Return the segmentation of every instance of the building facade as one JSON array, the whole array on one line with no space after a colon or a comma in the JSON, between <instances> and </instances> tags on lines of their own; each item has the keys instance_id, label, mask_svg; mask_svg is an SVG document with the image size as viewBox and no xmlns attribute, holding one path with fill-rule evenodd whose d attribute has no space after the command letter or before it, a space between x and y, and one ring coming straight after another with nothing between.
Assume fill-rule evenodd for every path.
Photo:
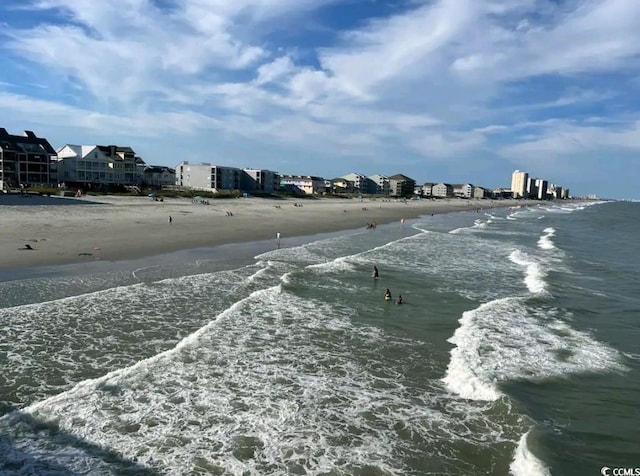
<instances>
[{"instance_id":1,"label":"building facade","mask_svg":"<svg viewBox=\"0 0 640 476\"><path fill-rule=\"evenodd\" d=\"M180 187L188 188L196 190L211 191L215 192L223 190L240 190L240 182L241 172L240 168L213 165L209 163L190 164L187 160L176 166L176 185Z\"/></svg>"},{"instance_id":2,"label":"building facade","mask_svg":"<svg viewBox=\"0 0 640 476\"><path fill-rule=\"evenodd\" d=\"M536 179L535 183L536 193L536 198L539 200L545 200L549 197L547 197L548 190L548 184L547 180L541 179Z\"/></svg>"},{"instance_id":3,"label":"building facade","mask_svg":"<svg viewBox=\"0 0 640 476\"><path fill-rule=\"evenodd\" d=\"M513 194L513 198L527 198L528 196L527 189L529 177L528 173L517 170L512 173L511 190Z\"/></svg>"},{"instance_id":4,"label":"building facade","mask_svg":"<svg viewBox=\"0 0 640 476\"><path fill-rule=\"evenodd\" d=\"M313 195L326 193L325 179L321 177L300 175L280 175L280 186L281 190L286 190L292 193L298 194Z\"/></svg>"},{"instance_id":5,"label":"building facade","mask_svg":"<svg viewBox=\"0 0 640 476\"><path fill-rule=\"evenodd\" d=\"M374 174L366 178L366 189L367 193L377 195L383 195L387 196L390 192L390 184L389 179L387 176L379 174Z\"/></svg>"},{"instance_id":6,"label":"building facade","mask_svg":"<svg viewBox=\"0 0 640 476\"><path fill-rule=\"evenodd\" d=\"M473 190L473 198L479 199L490 198L491 198L492 194L492 191L483 187L479 186L475 186Z\"/></svg>"},{"instance_id":7,"label":"building facade","mask_svg":"<svg viewBox=\"0 0 640 476\"><path fill-rule=\"evenodd\" d=\"M397 175L390 176L389 179L390 188L389 195L397 197L411 197L414 195L415 185L416 184L415 180L409 177L402 174L395 174Z\"/></svg>"},{"instance_id":8,"label":"building facade","mask_svg":"<svg viewBox=\"0 0 640 476\"><path fill-rule=\"evenodd\" d=\"M176 176L175 169L164 166L146 166L143 171L142 176L142 183L145 185L157 188L161 188L165 186L173 186L176 182Z\"/></svg>"},{"instance_id":9,"label":"building facade","mask_svg":"<svg viewBox=\"0 0 640 476\"><path fill-rule=\"evenodd\" d=\"M453 197L453 185L446 183L438 183L432 186L432 196L440 198L448 198Z\"/></svg>"},{"instance_id":10,"label":"building facade","mask_svg":"<svg viewBox=\"0 0 640 476\"><path fill-rule=\"evenodd\" d=\"M454 196L464 198L470 198L473 196L473 192L474 186L468 183L462 184L453 184L453 192Z\"/></svg>"},{"instance_id":11,"label":"building facade","mask_svg":"<svg viewBox=\"0 0 640 476\"><path fill-rule=\"evenodd\" d=\"M352 182L353 182L355 190L364 193L366 192L366 176L362 174L356 173L351 173L340 177Z\"/></svg>"},{"instance_id":12,"label":"building facade","mask_svg":"<svg viewBox=\"0 0 640 476\"><path fill-rule=\"evenodd\" d=\"M280 182L279 173L269 170L263 169L243 168L240 181L240 187L243 191L252 192L272 193L278 191Z\"/></svg>"},{"instance_id":13,"label":"building facade","mask_svg":"<svg viewBox=\"0 0 640 476\"><path fill-rule=\"evenodd\" d=\"M107 146L95 145L78 145L66 144L57 151L58 162L58 181L66 183L80 183L94 186L105 185L139 185L143 182L144 162L131 148L112 145Z\"/></svg>"},{"instance_id":14,"label":"building facade","mask_svg":"<svg viewBox=\"0 0 640 476\"><path fill-rule=\"evenodd\" d=\"M342 177L339 177L334 179L329 180L329 189L331 193L354 193L360 190L356 190L354 182L350 180L346 179Z\"/></svg>"},{"instance_id":15,"label":"building facade","mask_svg":"<svg viewBox=\"0 0 640 476\"><path fill-rule=\"evenodd\" d=\"M422 185L422 196L425 197L432 197L433 195L433 186L436 184L429 182L427 182Z\"/></svg>"},{"instance_id":16,"label":"building facade","mask_svg":"<svg viewBox=\"0 0 640 476\"><path fill-rule=\"evenodd\" d=\"M25 135L13 135L8 133L6 129L0 127L0 190L35 185L49 185L57 183L57 155L55 150L46 139L37 137L32 131L25 131Z\"/></svg>"}]
</instances>

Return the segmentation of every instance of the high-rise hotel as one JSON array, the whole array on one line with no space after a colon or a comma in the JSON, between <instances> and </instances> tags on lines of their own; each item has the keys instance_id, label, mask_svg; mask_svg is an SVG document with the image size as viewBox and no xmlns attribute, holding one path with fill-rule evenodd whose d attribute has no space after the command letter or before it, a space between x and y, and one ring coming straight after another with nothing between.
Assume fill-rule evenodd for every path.
<instances>
[{"instance_id":1,"label":"high-rise hotel","mask_svg":"<svg viewBox=\"0 0 640 476\"><path fill-rule=\"evenodd\" d=\"M527 198L527 191L528 173L517 170L513 172L512 177L511 189L514 198Z\"/></svg>"}]
</instances>

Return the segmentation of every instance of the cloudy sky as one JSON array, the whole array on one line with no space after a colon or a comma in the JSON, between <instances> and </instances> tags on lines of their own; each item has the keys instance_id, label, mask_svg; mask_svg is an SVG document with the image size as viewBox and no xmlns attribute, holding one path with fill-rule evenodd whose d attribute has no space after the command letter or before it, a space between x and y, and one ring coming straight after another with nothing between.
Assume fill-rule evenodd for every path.
<instances>
[{"instance_id":1,"label":"cloudy sky","mask_svg":"<svg viewBox=\"0 0 640 476\"><path fill-rule=\"evenodd\" d=\"M422 181L470 182L490 187L509 186L511 172L517 168L570 188L573 194L595 193L612 198L640 197L640 0L26 0L0 0L0 125L15 134L29 128L59 147L66 143L129 145L149 163L171 165L186 160L333 177L351 172L392 174L400 172Z\"/></svg>"}]
</instances>

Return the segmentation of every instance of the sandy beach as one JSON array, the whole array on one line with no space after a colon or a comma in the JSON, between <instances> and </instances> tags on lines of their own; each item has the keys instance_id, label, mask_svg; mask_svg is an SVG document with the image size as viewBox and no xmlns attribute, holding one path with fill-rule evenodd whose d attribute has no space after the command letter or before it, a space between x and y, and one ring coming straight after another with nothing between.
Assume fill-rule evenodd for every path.
<instances>
[{"instance_id":1,"label":"sandy beach","mask_svg":"<svg viewBox=\"0 0 640 476\"><path fill-rule=\"evenodd\" d=\"M0 195L0 269L31 267L99 260L113 261L151 256L173 251L213 246L230 243L274 239L280 233L282 246L286 246L287 237L360 228L374 221L378 224L390 223L429 214L519 205L527 202L511 200L420 200L402 201L375 199L309 199L303 200L250 198L210 200L209 205L195 204L189 199L179 198L154 201L147 197L123 197L115 196L72 198L6 195Z\"/></svg>"}]
</instances>

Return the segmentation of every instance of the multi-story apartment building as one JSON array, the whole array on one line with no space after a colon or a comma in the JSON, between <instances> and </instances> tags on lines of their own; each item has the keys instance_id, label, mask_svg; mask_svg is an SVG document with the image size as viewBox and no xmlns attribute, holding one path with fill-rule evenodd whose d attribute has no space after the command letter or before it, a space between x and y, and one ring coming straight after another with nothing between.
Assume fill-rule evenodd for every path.
<instances>
[{"instance_id":1,"label":"multi-story apartment building","mask_svg":"<svg viewBox=\"0 0 640 476\"><path fill-rule=\"evenodd\" d=\"M240 186L242 190L250 192L256 192L273 193L279 189L280 179L279 173L264 169L243 168L240 180Z\"/></svg>"},{"instance_id":2,"label":"multi-story apartment building","mask_svg":"<svg viewBox=\"0 0 640 476\"><path fill-rule=\"evenodd\" d=\"M379 174L373 174L375 175L368 176L365 181L366 185L366 192L370 194L383 195L389 195L390 191L390 184L389 179L387 176Z\"/></svg>"},{"instance_id":3,"label":"multi-story apartment building","mask_svg":"<svg viewBox=\"0 0 640 476\"><path fill-rule=\"evenodd\" d=\"M537 197L537 191L536 182L538 179L532 177L528 177L527 182L526 188L526 192L524 196L524 198L533 198Z\"/></svg>"},{"instance_id":4,"label":"multi-story apartment building","mask_svg":"<svg viewBox=\"0 0 640 476\"><path fill-rule=\"evenodd\" d=\"M285 189L294 193L303 193L307 195L313 195L327 192L326 191L325 179L321 177L300 175L280 175L280 185L281 189Z\"/></svg>"},{"instance_id":5,"label":"multi-story apartment building","mask_svg":"<svg viewBox=\"0 0 640 476\"><path fill-rule=\"evenodd\" d=\"M470 198L473 196L473 192L474 186L468 183L462 184L453 184L453 192L454 196L464 198Z\"/></svg>"},{"instance_id":6,"label":"multi-story apartment building","mask_svg":"<svg viewBox=\"0 0 640 476\"><path fill-rule=\"evenodd\" d=\"M350 180L341 177L329 180L329 190L333 193L353 193L360 190L356 190L354 182Z\"/></svg>"},{"instance_id":7,"label":"multi-story apartment building","mask_svg":"<svg viewBox=\"0 0 640 476\"><path fill-rule=\"evenodd\" d=\"M143 171L142 184L154 187L173 186L176 182L176 174L174 169L166 166L146 166Z\"/></svg>"},{"instance_id":8,"label":"multi-story apartment building","mask_svg":"<svg viewBox=\"0 0 640 476\"><path fill-rule=\"evenodd\" d=\"M364 193L366 192L366 176L362 174L356 173L350 173L340 177L352 182L355 190Z\"/></svg>"},{"instance_id":9,"label":"multi-story apartment building","mask_svg":"<svg viewBox=\"0 0 640 476\"><path fill-rule=\"evenodd\" d=\"M547 197L547 192L548 184L547 180L541 179L536 179L535 182L536 198L540 200L545 200L549 197Z\"/></svg>"},{"instance_id":10,"label":"multi-story apartment building","mask_svg":"<svg viewBox=\"0 0 640 476\"><path fill-rule=\"evenodd\" d=\"M176 166L176 185L182 187L205 191L240 190L240 181L241 171L239 168L214 165L207 163L192 164L185 160Z\"/></svg>"},{"instance_id":11,"label":"multi-story apartment building","mask_svg":"<svg viewBox=\"0 0 640 476\"><path fill-rule=\"evenodd\" d=\"M425 197L432 197L433 195L433 187L436 183L426 182L422 185L422 196Z\"/></svg>"},{"instance_id":12,"label":"multi-story apartment building","mask_svg":"<svg viewBox=\"0 0 640 476\"><path fill-rule=\"evenodd\" d=\"M445 198L453 197L453 185L446 183L438 183L432 186L432 194L434 197Z\"/></svg>"},{"instance_id":13,"label":"multi-story apartment building","mask_svg":"<svg viewBox=\"0 0 640 476\"><path fill-rule=\"evenodd\" d=\"M66 144L57 151L58 162L58 181L68 183L81 183L91 185L135 185L143 183L144 161L136 155L132 148L113 145L106 146L98 145L78 145Z\"/></svg>"},{"instance_id":14,"label":"multi-story apartment building","mask_svg":"<svg viewBox=\"0 0 640 476\"><path fill-rule=\"evenodd\" d=\"M492 194L492 191L483 187L479 186L475 186L473 189L473 198L480 199L487 198L491 198Z\"/></svg>"},{"instance_id":15,"label":"multi-story apartment building","mask_svg":"<svg viewBox=\"0 0 640 476\"><path fill-rule=\"evenodd\" d=\"M415 180L409 177L402 174L397 174L389 177L390 190L389 195L397 197L412 197L414 194L415 184Z\"/></svg>"},{"instance_id":16,"label":"multi-story apartment building","mask_svg":"<svg viewBox=\"0 0 640 476\"><path fill-rule=\"evenodd\" d=\"M6 129L0 127L0 190L7 188L35 185L48 185L57 182L56 151L46 139L37 137L32 131L25 131L25 135L13 135L8 133Z\"/></svg>"},{"instance_id":17,"label":"multi-story apartment building","mask_svg":"<svg viewBox=\"0 0 640 476\"><path fill-rule=\"evenodd\" d=\"M529 177L528 173L517 170L512 173L511 189L514 198L528 198L527 189Z\"/></svg>"}]
</instances>

